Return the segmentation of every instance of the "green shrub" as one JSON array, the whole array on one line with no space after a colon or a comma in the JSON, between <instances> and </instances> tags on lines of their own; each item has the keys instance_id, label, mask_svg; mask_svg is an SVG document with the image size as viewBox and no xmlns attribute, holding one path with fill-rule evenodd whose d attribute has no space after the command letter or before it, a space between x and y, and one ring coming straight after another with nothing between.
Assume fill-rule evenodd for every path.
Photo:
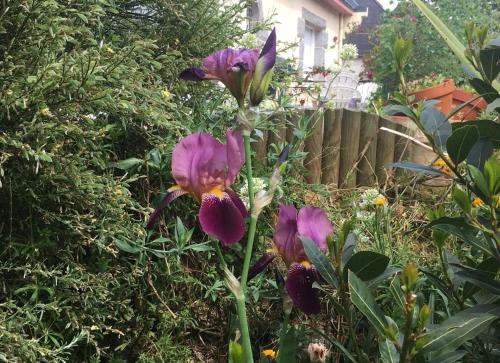
<instances>
[{"instance_id":1,"label":"green shrub","mask_svg":"<svg viewBox=\"0 0 500 363\"><path fill-rule=\"evenodd\" d=\"M51 0L13 0L1 4L0 48L0 224L2 289L0 295L0 360L12 362L67 361L87 361L105 356L133 361L141 355L143 362L165 354L162 350L178 349L178 357L187 357L188 347L180 346L175 331L196 327L198 323L185 314L170 325L161 323L166 310L162 300L175 307L186 305L181 293L202 295L213 277L209 274L184 276L179 254L141 254L140 258L123 250L126 246L143 245L150 240L143 228L145 214L149 212L150 188L160 187L149 183L161 170L144 162L126 174L114 162L132 157L142 160L148 154L168 160L171 147L180 136L207 124L218 117L197 111L212 107L204 93L213 88L224 100L225 94L211 83L195 89L176 79L186 65L220 47L228 45L244 31L240 28L242 4L222 7L222 1L142 1L138 2L95 0L73 1Z\"/></svg>"}]
</instances>

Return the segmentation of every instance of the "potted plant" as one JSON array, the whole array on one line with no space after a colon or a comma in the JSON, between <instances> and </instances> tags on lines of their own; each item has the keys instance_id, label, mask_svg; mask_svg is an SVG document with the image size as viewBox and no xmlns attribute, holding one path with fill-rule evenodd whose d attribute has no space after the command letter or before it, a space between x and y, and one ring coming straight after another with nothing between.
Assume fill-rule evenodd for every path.
<instances>
[{"instance_id":1,"label":"potted plant","mask_svg":"<svg viewBox=\"0 0 500 363\"><path fill-rule=\"evenodd\" d=\"M453 121L467 121L477 119L480 111L486 108L487 104L483 98L478 98L470 103L464 107L453 117ZM453 108L458 107L476 97L478 96L470 86L465 85L463 88L458 88L454 90L452 95L453 99Z\"/></svg>"},{"instance_id":2,"label":"potted plant","mask_svg":"<svg viewBox=\"0 0 500 363\"><path fill-rule=\"evenodd\" d=\"M408 95L414 97L414 101L429 100L436 100L440 101L435 107L442 112L446 114L452 110L453 104L453 93L456 89L453 79L447 79L439 74L433 73L429 75L417 80L407 83L407 89Z\"/></svg>"}]
</instances>

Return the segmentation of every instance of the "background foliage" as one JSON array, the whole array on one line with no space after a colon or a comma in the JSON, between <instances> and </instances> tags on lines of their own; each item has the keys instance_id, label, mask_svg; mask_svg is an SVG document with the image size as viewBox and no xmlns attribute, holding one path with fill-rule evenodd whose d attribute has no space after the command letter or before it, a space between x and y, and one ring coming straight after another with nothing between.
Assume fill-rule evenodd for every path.
<instances>
[{"instance_id":1,"label":"background foliage","mask_svg":"<svg viewBox=\"0 0 500 363\"><path fill-rule=\"evenodd\" d=\"M383 92L393 92L398 88L399 82L394 67L392 50L397 36L413 40L413 46L405 70L405 75L408 81L416 80L432 73L436 73L452 78L459 83L464 83L466 77L457 60L442 38L436 34L435 30L430 23L414 5L411 0L401 0L393 12L387 11L382 15L378 29L373 35L372 41L376 45L365 60L368 68L372 70L375 81L383 85ZM490 33L493 38L499 34L500 28L497 20L500 15L497 1L482 0L478 1L456 0L437 0L439 1L426 2L431 8L449 27L459 38L465 44L464 26L469 22L474 22L489 28Z\"/></svg>"}]
</instances>

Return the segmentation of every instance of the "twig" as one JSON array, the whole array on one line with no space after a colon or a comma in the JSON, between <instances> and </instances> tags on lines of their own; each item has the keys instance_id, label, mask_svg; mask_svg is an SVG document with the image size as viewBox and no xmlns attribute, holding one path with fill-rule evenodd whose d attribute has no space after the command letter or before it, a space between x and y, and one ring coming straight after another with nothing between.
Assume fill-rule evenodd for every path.
<instances>
[{"instance_id":1,"label":"twig","mask_svg":"<svg viewBox=\"0 0 500 363\"><path fill-rule=\"evenodd\" d=\"M167 309L174 319L177 319L177 316L170 308L161 297L158 292L153 283L151 279L151 277L148 273L147 281L149 286L152 288L153 292L158 299L166 309Z\"/></svg>"},{"instance_id":2,"label":"twig","mask_svg":"<svg viewBox=\"0 0 500 363\"><path fill-rule=\"evenodd\" d=\"M425 148L429 150L433 151L433 148L418 140L406 134L384 127L381 127L380 130L389 132L408 139Z\"/></svg>"}]
</instances>

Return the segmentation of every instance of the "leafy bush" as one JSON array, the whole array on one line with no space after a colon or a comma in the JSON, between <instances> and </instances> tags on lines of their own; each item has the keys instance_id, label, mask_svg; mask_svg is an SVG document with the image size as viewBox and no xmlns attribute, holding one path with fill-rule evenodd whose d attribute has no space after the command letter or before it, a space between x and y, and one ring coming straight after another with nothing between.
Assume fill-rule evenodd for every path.
<instances>
[{"instance_id":1,"label":"leafy bush","mask_svg":"<svg viewBox=\"0 0 500 363\"><path fill-rule=\"evenodd\" d=\"M412 40L413 48L406 67L406 76L409 81L420 79L433 73L438 73L445 77L453 78L457 83L464 83L465 75L456 59L442 38L438 36L430 23L425 17L415 6L411 0L398 1L398 6L392 11L387 11L382 15L378 29L374 34L372 41L375 45L371 53L366 60L368 68L372 71L375 81L383 85L383 92L392 92L398 89L399 81L394 66L392 50L394 43L398 37ZM499 33L500 29L496 20L498 16L498 8L490 1L441 0L437 2L425 1L432 9L450 28L461 40L465 41L464 26L469 22L475 22L489 28L492 37Z\"/></svg>"},{"instance_id":2,"label":"leafy bush","mask_svg":"<svg viewBox=\"0 0 500 363\"><path fill-rule=\"evenodd\" d=\"M210 89L223 99L227 96L211 84L195 90L177 81L178 73L193 59L233 42L243 31L240 27L243 4L222 7L222 1L145 1L139 2L95 0L75 1L13 1L1 4L0 47L0 223L2 289L0 293L0 359L7 361L88 361L106 356L134 360L140 355L144 361L166 360L179 361L189 356L189 347L172 348L179 344L174 331L194 329L200 324L179 292L203 294L212 277L209 273L185 277L177 258L190 258L192 249L169 254L150 252L137 259L130 247L150 243L142 224L150 202L149 189L162 171L153 161L168 159L171 146L179 136L196 129L218 117L206 112L213 104L203 96ZM123 163L113 163L131 156L142 161L126 174ZM178 311L177 315L169 313L162 301ZM155 250L162 250L169 241L155 244Z\"/></svg>"}]
</instances>

